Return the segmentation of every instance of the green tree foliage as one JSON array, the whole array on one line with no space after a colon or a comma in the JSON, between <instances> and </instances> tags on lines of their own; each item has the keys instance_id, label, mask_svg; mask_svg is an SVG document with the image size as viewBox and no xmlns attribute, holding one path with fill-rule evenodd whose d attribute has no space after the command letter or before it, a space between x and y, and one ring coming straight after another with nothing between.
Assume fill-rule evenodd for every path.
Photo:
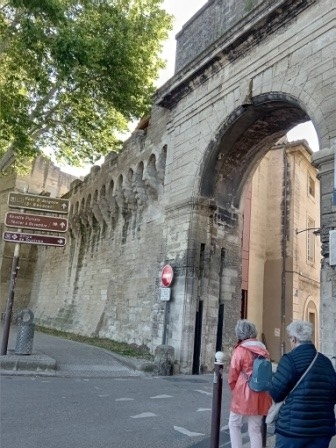
<instances>
[{"instance_id":1,"label":"green tree foliage","mask_svg":"<svg viewBox=\"0 0 336 448\"><path fill-rule=\"evenodd\" d=\"M162 8L162 0L7 0L0 0L0 157L9 149L14 152L18 160L35 156L47 147L58 162L76 165L92 163L107 152L119 149L118 133L127 129L128 122L148 112L154 88L154 82L164 64L160 57L161 47L171 26L171 18Z\"/></svg>"}]
</instances>

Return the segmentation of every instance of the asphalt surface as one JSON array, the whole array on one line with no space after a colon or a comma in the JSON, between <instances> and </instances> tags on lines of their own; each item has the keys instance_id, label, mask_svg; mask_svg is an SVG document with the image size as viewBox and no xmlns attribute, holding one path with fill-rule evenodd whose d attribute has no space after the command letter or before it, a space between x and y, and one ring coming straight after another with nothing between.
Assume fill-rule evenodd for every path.
<instances>
[{"instance_id":1,"label":"asphalt surface","mask_svg":"<svg viewBox=\"0 0 336 448\"><path fill-rule=\"evenodd\" d=\"M17 331L17 326L11 326L8 345L7 355L0 357L0 373L2 377L18 376L36 378L41 377L68 378L77 381L88 379L114 379L118 381L131 381L137 378L153 378L153 364L147 361L117 355L107 350L81 343L49 335L35 331L32 353L28 355L21 355L15 354ZM197 382L204 383L211 392L213 375L190 376L177 375L173 377L164 377L167 383L175 384L190 384ZM220 447L230 447L227 424L221 427L221 440ZM207 438L188 446L195 448L209 448L211 439ZM273 426L267 428L267 447L274 448ZM223 382L223 394L228 398L229 394L226 377ZM244 448L249 447L247 433L244 427ZM336 448L336 438L333 438L330 448ZM1 327L1 339L3 329Z\"/></svg>"},{"instance_id":2,"label":"asphalt surface","mask_svg":"<svg viewBox=\"0 0 336 448\"><path fill-rule=\"evenodd\" d=\"M1 374L8 374L25 375L34 373L40 375L69 377L73 376L80 377L118 377L137 376L144 375L145 370L153 368L152 363L145 360L137 359L118 355L104 349L50 335L35 331L33 338L33 347L30 355L19 355L15 353L17 345L16 341L18 328L15 326L11 326L6 356L0 356L0 364Z\"/></svg>"}]
</instances>

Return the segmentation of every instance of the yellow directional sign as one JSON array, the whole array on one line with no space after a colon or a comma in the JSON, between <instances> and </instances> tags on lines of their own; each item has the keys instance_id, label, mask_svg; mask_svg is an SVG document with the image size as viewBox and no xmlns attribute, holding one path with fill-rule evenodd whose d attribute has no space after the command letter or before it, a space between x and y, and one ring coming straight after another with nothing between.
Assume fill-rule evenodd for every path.
<instances>
[{"instance_id":1,"label":"yellow directional sign","mask_svg":"<svg viewBox=\"0 0 336 448\"><path fill-rule=\"evenodd\" d=\"M9 193L8 204L10 207L28 209L34 210L47 211L57 213L67 214L69 211L69 200L60 198L52 198L45 196L33 195L29 194L17 193L11 192L13 193Z\"/></svg>"}]
</instances>

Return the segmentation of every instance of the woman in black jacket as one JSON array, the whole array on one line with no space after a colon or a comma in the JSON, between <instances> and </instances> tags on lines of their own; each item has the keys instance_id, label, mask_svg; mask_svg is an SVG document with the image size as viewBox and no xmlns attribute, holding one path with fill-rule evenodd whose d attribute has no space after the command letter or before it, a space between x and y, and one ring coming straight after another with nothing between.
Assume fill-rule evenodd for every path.
<instances>
[{"instance_id":1,"label":"woman in black jacket","mask_svg":"<svg viewBox=\"0 0 336 448\"><path fill-rule=\"evenodd\" d=\"M272 384L269 392L275 402L285 401L281 408L275 425L276 441L275 448L328 448L331 439L335 434L335 416L334 407L336 403L336 372L330 360L320 353L309 371L292 393L290 392L309 366L317 352L312 340L312 325L305 321L294 321L287 328L292 350L281 357L276 371L273 377Z\"/></svg>"}]
</instances>

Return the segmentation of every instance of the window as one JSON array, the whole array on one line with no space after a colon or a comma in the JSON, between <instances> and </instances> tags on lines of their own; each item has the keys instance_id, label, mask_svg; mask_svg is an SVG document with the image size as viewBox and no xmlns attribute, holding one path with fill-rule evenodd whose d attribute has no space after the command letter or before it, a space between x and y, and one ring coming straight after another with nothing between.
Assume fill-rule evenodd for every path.
<instances>
[{"instance_id":1,"label":"window","mask_svg":"<svg viewBox=\"0 0 336 448\"><path fill-rule=\"evenodd\" d=\"M308 222L307 227L308 229L312 229L307 231L307 261L311 262L312 264L315 260L315 236L314 231L315 225L315 221L310 218L308 218Z\"/></svg>"},{"instance_id":2,"label":"window","mask_svg":"<svg viewBox=\"0 0 336 448\"><path fill-rule=\"evenodd\" d=\"M316 336L315 332L316 322L316 314L314 312L310 312L309 310L308 319L309 321L312 325L313 331L312 340L316 345Z\"/></svg>"},{"instance_id":3,"label":"window","mask_svg":"<svg viewBox=\"0 0 336 448\"><path fill-rule=\"evenodd\" d=\"M241 303L241 319L246 319L247 317L248 298L248 291L243 289L242 288Z\"/></svg>"},{"instance_id":4,"label":"window","mask_svg":"<svg viewBox=\"0 0 336 448\"><path fill-rule=\"evenodd\" d=\"M313 197L315 197L315 181L308 173L308 194Z\"/></svg>"}]
</instances>

